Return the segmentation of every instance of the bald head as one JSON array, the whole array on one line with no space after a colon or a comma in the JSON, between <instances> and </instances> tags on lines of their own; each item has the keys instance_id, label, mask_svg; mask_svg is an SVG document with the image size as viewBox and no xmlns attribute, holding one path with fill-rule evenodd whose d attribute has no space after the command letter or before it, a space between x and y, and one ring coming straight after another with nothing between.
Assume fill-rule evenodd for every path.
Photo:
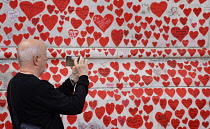
<instances>
[{"instance_id":1,"label":"bald head","mask_svg":"<svg viewBox=\"0 0 210 129\"><path fill-rule=\"evenodd\" d=\"M34 39L28 39L20 43L20 46L19 44L17 52L18 56L18 60L20 65L20 67L22 67L30 63L30 62L33 58L35 56L41 56L42 53L45 52L46 48L45 44L41 41Z\"/></svg>"}]
</instances>

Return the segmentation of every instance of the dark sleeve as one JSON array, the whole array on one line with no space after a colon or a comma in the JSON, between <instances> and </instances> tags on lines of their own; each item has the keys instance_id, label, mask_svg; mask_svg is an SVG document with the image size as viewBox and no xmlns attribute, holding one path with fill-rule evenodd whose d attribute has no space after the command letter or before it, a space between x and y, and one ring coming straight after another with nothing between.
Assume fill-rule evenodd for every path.
<instances>
[{"instance_id":1,"label":"dark sleeve","mask_svg":"<svg viewBox=\"0 0 210 129\"><path fill-rule=\"evenodd\" d=\"M73 91L74 91L74 87L70 81L69 77L68 79L65 80L62 85L61 85L56 89L58 90L64 94L68 96L72 95Z\"/></svg>"},{"instance_id":2,"label":"dark sleeve","mask_svg":"<svg viewBox=\"0 0 210 129\"><path fill-rule=\"evenodd\" d=\"M40 88L37 92L36 96L35 94L34 97L35 101L36 101L47 109L49 110L47 111L55 112L59 114L72 115L80 114L82 111L88 91L88 87L89 83L88 78L86 75L84 75L80 77L74 93L73 95L67 96L61 92L59 90L55 89L53 85L46 81L42 81Z\"/></svg>"}]
</instances>

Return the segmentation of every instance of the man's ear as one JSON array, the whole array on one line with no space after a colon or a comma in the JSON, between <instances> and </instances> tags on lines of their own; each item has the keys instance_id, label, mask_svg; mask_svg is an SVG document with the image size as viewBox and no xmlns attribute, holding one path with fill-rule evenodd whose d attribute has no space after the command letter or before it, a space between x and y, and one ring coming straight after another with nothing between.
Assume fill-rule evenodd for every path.
<instances>
[{"instance_id":1,"label":"man's ear","mask_svg":"<svg viewBox=\"0 0 210 129\"><path fill-rule=\"evenodd\" d=\"M33 58L33 62L35 66L38 66L38 56L34 56Z\"/></svg>"}]
</instances>

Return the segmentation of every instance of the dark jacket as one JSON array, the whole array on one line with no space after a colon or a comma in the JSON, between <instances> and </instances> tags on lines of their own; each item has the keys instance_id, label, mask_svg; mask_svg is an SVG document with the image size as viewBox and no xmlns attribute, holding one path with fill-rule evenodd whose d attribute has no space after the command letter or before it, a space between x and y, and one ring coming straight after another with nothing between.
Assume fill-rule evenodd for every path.
<instances>
[{"instance_id":1,"label":"dark jacket","mask_svg":"<svg viewBox=\"0 0 210 129\"><path fill-rule=\"evenodd\" d=\"M33 75L27 74L17 73L11 80L8 86L7 93L8 105L10 110L16 109L15 110L20 123L23 122L36 125L41 126L45 129L64 129L63 124L59 114L72 115L81 114L84 105L86 96L88 92L88 87L89 83L88 78L86 75L81 76L76 87L74 94L73 93L74 87L71 83L69 78L59 87L57 89L51 84L47 81L39 79ZM17 129L14 123L14 116L11 110L10 113L13 125L13 129ZM11 98L10 95L10 87L11 89ZM11 106L11 100L12 102L12 109Z\"/></svg>"}]
</instances>

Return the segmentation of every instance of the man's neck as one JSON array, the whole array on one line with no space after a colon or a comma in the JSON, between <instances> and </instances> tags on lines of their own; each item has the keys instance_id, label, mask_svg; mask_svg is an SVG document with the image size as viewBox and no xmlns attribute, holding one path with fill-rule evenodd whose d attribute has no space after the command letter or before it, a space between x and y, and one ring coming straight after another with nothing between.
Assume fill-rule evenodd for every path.
<instances>
[{"instance_id":1,"label":"man's neck","mask_svg":"<svg viewBox=\"0 0 210 129\"><path fill-rule=\"evenodd\" d=\"M26 74L30 74L36 76L38 78L39 77L37 73L36 75L36 72L28 70L29 69L24 69L22 68L18 71L20 71L20 73Z\"/></svg>"}]
</instances>

